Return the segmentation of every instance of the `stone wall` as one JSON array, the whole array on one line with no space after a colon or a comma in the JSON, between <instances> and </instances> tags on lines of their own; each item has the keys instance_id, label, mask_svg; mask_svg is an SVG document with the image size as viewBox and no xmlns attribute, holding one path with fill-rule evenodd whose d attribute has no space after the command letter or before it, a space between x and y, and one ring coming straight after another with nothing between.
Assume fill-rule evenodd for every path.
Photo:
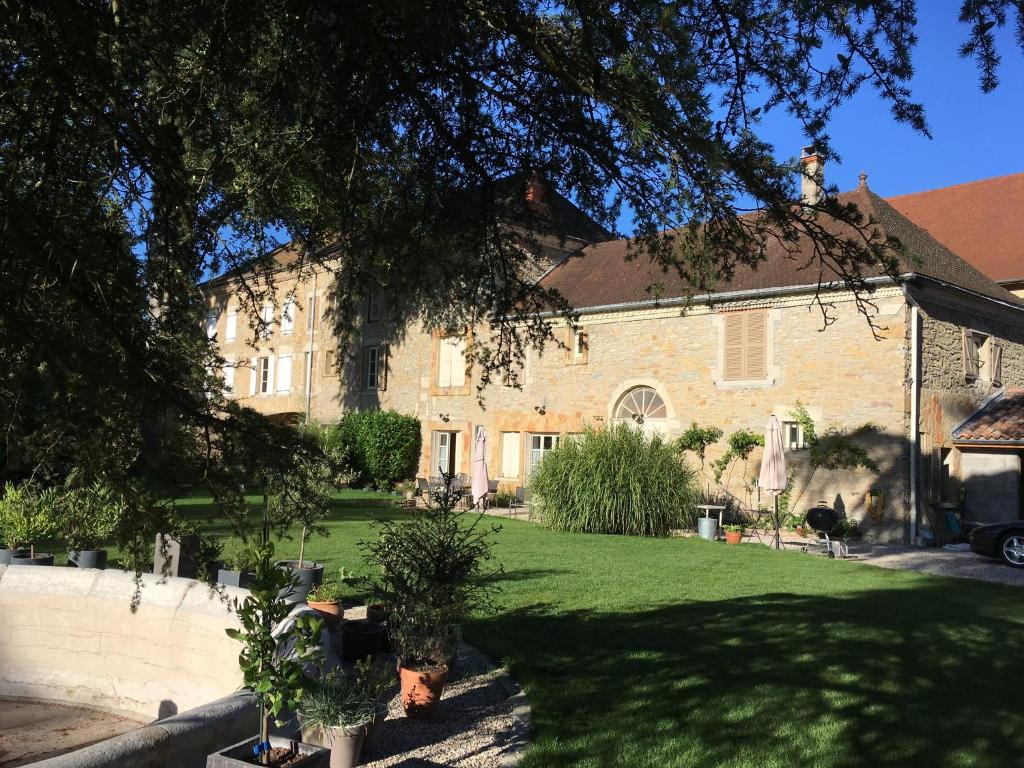
<instances>
[{"instance_id":1,"label":"stone wall","mask_svg":"<svg viewBox=\"0 0 1024 768\"><path fill-rule=\"evenodd\" d=\"M171 578L161 583L156 577L144 575L141 603L133 614L130 604L134 587L133 574L112 570L100 571L50 567L0 566L0 695L49 699L130 713L149 719L168 717L238 691L242 682L238 665L239 643L225 636L225 628L239 625L225 602L204 585L191 580ZM226 597L243 596L245 592L228 587Z\"/></svg>"}]
</instances>

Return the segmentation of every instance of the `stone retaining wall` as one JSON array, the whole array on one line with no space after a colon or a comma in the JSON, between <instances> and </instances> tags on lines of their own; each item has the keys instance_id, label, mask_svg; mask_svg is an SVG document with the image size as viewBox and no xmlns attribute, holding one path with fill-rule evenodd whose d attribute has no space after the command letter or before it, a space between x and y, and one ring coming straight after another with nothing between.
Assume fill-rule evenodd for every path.
<instances>
[{"instance_id":1,"label":"stone retaining wall","mask_svg":"<svg viewBox=\"0 0 1024 768\"><path fill-rule=\"evenodd\" d=\"M54 567L0 566L0 696L18 696L94 706L156 720L176 715L238 691L242 681L238 665L239 643L225 636L225 627L239 626L226 601L244 595L246 591L226 587L223 597L193 580L142 575L141 602L133 613L130 602L135 587L133 573Z\"/></svg>"}]
</instances>

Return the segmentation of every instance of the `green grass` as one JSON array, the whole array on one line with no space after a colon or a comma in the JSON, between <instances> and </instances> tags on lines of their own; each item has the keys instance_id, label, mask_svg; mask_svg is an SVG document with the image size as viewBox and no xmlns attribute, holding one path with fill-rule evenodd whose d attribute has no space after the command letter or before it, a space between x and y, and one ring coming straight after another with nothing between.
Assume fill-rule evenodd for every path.
<instances>
[{"instance_id":1,"label":"green grass","mask_svg":"<svg viewBox=\"0 0 1024 768\"><path fill-rule=\"evenodd\" d=\"M466 638L495 658L507 661L529 697L535 731L525 768L600 767L929 766L1017 766L1024 751L1024 713L1015 696L1022 666L1023 592L1010 587L886 570L748 545L733 547L700 541L557 533L525 522L503 520L496 553L505 567L501 611L467 625ZM360 571L357 541L371 535L370 521L401 511L357 506L352 495L340 498L326 538L310 541L307 551L331 567ZM277 554L290 557L298 542L282 543ZM197 515L207 510L203 499L189 499Z\"/></svg>"}]
</instances>

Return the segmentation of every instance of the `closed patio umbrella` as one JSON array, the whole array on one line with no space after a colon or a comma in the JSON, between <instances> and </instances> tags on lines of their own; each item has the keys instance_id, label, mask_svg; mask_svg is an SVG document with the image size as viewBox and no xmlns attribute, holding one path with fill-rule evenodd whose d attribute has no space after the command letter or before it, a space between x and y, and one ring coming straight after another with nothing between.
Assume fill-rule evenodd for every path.
<instances>
[{"instance_id":1,"label":"closed patio umbrella","mask_svg":"<svg viewBox=\"0 0 1024 768\"><path fill-rule=\"evenodd\" d=\"M471 485L471 492L474 505L481 504L485 500L489 490L489 481L486 463L487 441L486 432L482 426L477 427L472 466Z\"/></svg>"},{"instance_id":2,"label":"closed patio umbrella","mask_svg":"<svg viewBox=\"0 0 1024 768\"><path fill-rule=\"evenodd\" d=\"M765 443L758 481L758 486L774 496L774 519L775 529L774 542L776 550L781 548L781 530L778 507L778 496L786 490L788 483L781 426L776 416L772 415L769 420L765 435Z\"/></svg>"}]
</instances>

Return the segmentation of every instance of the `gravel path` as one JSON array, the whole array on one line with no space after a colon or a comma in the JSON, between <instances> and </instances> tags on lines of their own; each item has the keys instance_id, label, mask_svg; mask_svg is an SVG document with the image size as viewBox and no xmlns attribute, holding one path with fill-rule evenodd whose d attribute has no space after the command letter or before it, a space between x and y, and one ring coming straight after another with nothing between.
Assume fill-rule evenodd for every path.
<instances>
[{"instance_id":1,"label":"gravel path","mask_svg":"<svg viewBox=\"0 0 1024 768\"><path fill-rule=\"evenodd\" d=\"M380 752L373 754L364 754L361 765L370 768L397 766L404 768L434 768L438 766L456 766L460 768L500 768L507 765L515 750L516 744L510 686L514 686L504 669L497 667L470 646L461 643L456 667L456 678L446 685L438 710L431 719L417 720L406 718L398 693L391 701L389 718L385 722ZM345 610L345 618L361 618L365 612L363 608Z\"/></svg>"},{"instance_id":2,"label":"gravel path","mask_svg":"<svg viewBox=\"0 0 1024 768\"><path fill-rule=\"evenodd\" d=\"M972 579L1024 587L1024 569L1013 568L993 559L986 558L969 551L950 551L939 548L922 549L898 546L883 546L877 545L856 554L853 558L870 565L887 568L911 570L930 574Z\"/></svg>"}]
</instances>

